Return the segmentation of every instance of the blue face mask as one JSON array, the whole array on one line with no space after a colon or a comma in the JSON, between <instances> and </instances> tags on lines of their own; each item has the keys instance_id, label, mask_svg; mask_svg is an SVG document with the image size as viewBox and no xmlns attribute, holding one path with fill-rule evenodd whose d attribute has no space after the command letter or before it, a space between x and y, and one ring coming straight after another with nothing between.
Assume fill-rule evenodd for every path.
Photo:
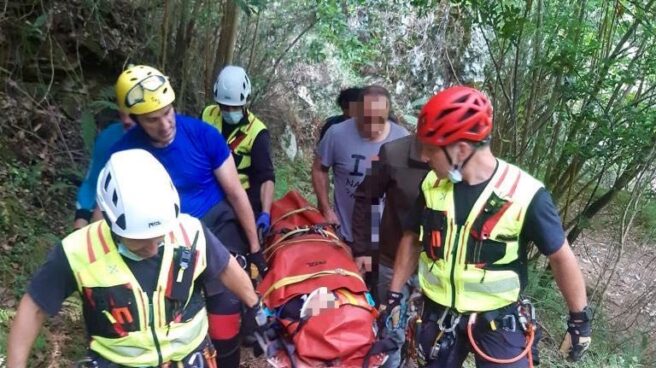
<instances>
[{"instance_id":1,"label":"blue face mask","mask_svg":"<svg viewBox=\"0 0 656 368\"><path fill-rule=\"evenodd\" d=\"M123 256L131 260L138 262L143 260L146 259L136 254L131 251L121 242L119 242L118 245L118 252ZM164 242L160 242L159 247L164 246Z\"/></svg>"},{"instance_id":2,"label":"blue face mask","mask_svg":"<svg viewBox=\"0 0 656 368\"><path fill-rule=\"evenodd\" d=\"M244 115L242 110L238 111L232 111L228 112L226 111L222 111L222 115L223 119L227 124L234 125L238 124L242 119Z\"/></svg>"},{"instance_id":3,"label":"blue face mask","mask_svg":"<svg viewBox=\"0 0 656 368\"><path fill-rule=\"evenodd\" d=\"M136 261L142 261L144 258L130 251L122 242L118 244L118 252L123 256L131 260Z\"/></svg>"}]
</instances>

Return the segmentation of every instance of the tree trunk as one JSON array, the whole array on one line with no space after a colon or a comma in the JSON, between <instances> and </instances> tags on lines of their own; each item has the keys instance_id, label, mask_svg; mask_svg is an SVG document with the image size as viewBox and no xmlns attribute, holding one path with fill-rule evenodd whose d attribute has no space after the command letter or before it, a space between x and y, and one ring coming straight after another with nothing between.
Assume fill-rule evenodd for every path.
<instances>
[{"instance_id":1,"label":"tree trunk","mask_svg":"<svg viewBox=\"0 0 656 368\"><path fill-rule=\"evenodd\" d=\"M645 157L638 154L634 159L617 179L613 185L613 187L589 205L579 214L574 222L574 226L567 235L567 239L570 244L573 244L585 227L586 223L614 199L618 192L626 187L636 176L643 168Z\"/></svg>"},{"instance_id":2,"label":"tree trunk","mask_svg":"<svg viewBox=\"0 0 656 368\"><path fill-rule=\"evenodd\" d=\"M214 68L215 76L226 65L233 63L234 49L239 21L240 11L239 7L234 0L227 0L224 4L224 8L221 23L221 30L219 40L219 44L217 48Z\"/></svg>"}]
</instances>

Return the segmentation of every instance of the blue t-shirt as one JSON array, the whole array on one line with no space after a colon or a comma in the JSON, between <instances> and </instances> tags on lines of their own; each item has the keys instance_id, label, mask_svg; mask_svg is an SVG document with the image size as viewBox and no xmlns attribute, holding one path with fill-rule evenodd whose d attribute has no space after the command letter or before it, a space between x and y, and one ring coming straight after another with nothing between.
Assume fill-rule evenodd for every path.
<instances>
[{"instance_id":1,"label":"blue t-shirt","mask_svg":"<svg viewBox=\"0 0 656 368\"><path fill-rule=\"evenodd\" d=\"M125 133L123 126L120 122L113 122L99 133L95 141L88 170L83 182L78 189L76 206L78 210L86 210L90 212L96 207L96 186L98 175L109 159L110 153L110 149L122 138Z\"/></svg>"},{"instance_id":2,"label":"blue t-shirt","mask_svg":"<svg viewBox=\"0 0 656 368\"><path fill-rule=\"evenodd\" d=\"M132 129L112 148L112 153L123 150L139 148L147 150L161 162L169 174L180 196L181 204L181 212L186 213L198 218L202 218L210 208L222 201L225 195L213 171L220 167L231 154L226 142L220 133L214 127L195 118L176 114L176 132L174 140L167 146L162 148L154 147L145 132L139 125Z\"/></svg>"}]
</instances>

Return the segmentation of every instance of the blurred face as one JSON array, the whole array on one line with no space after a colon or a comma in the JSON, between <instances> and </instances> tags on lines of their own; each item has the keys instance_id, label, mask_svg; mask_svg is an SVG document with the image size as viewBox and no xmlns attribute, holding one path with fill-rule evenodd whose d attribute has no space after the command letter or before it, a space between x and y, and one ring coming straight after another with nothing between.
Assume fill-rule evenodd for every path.
<instances>
[{"instance_id":1,"label":"blurred face","mask_svg":"<svg viewBox=\"0 0 656 368\"><path fill-rule=\"evenodd\" d=\"M448 178L448 172L456 165L460 165L471 152L471 147L466 143L462 142L458 142L444 147L421 143L421 157L422 161L427 162L429 166L437 175L440 179L444 179ZM450 163L447 154L452 159Z\"/></svg>"},{"instance_id":2,"label":"blurred face","mask_svg":"<svg viewBox=\"0 0 656 368\"><path fill-rule=\"evenodd\" d=\"M384 96L373 95L375 96L364 96L361 114L359 120L360 131L363 138L374 140L380 138L385 131L389 114L389 104L387 98Z\"/></svg>"},{"instance_id":3,"label":"blurred face","mask_svg":"<svg viewBox=\"0 0 656 368\"><path fill-rule=\"evenodd\" d=\"M159 247L164 241L164 236L159 236L159 237L148 239L136 239L122 238L122 243L133 253L145 259L157 255Z\"/></svg>"},{"instance_id":4,"label":"blurred face","mask_svg":"<svg viewBox=\"0 0 656 368\"><path fill-rule=\"evenodd\" d=\"M438 178L443 179L447 178L448 172L452 166L449 164L443 148L438 146L421 143L419 143L420 147L421 155L421 160L427 163L432 170L437 174Z\"/></svg>"},{"instance_id":5,"label":"blurred face","mask_svg":"<svg viewBox=\"0 0 656 368\"><path fill-rule=\"evenodd\" d=\"M242 110L242 106L231 106L220 104L219 106L221 111L226 112L240 111Z\"/></svg>"},{"instance_id":6,"label":"blurred face","mask_svg":"<svg viewBox=\"0 0 656 368\"><path fill-rule=\"evenodd\" d=\"M347 109L343 109L343 114L348 117L350 118L358 116L358 102L356 101L350 101L352 102L348 102L348 107Z\"/></svg>"},{"instance_id":7,"label":"blurred face","mask_svg":"<svg viewBox=\"0 0 656 368\"><path fill-rule=\"evenodd\" d=\"M121 122L125 131L133 127L133 126L137 124L132 119L129 114L130 113L124 112L119 110L118 114Z\"/></svg>"},{"instance_id":8,"label":"blurred face","mask_svg":"<svg viewBox=\"0 0 656 368\"><path fill-rule=\"evenodd\" d=\"M171 143L175 137L176 130L175 119L175 114L172 104L161 109L147 114L139 115L137 117L139 123L149 137L152 143L156 147L164 147Z\"/></svg>"}]
</instances>

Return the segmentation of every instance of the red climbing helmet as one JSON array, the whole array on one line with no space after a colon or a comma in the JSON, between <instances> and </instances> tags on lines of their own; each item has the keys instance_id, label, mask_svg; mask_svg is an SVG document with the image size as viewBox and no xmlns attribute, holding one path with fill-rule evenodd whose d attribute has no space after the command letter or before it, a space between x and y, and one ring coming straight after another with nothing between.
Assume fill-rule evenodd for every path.
<instances>
[{"instance_id":1,"label":"red climbing helmet","mask_svg":"<svg viewBox=\"0 0 656 368\"><path fill-rule=\"evenodd\" d=\"M492 106L488 98L481 92L473 88L462 86L455 86L446 89L433 96L424 106L421 111L418 123L417 136L420 141L425 144L440 146L446 146L452 143L462 140L474 142L481 142L488 138L492 129Z\"/></svg>"}]
</instances>

